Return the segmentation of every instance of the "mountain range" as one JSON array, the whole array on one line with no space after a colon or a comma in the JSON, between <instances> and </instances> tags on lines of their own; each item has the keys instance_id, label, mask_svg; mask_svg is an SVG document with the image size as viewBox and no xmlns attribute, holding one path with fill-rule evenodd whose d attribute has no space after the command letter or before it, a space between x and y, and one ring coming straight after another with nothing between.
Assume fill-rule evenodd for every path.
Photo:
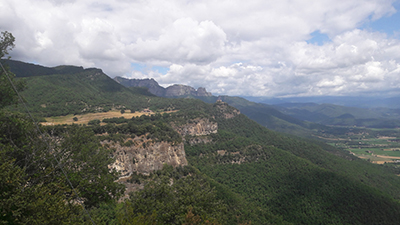
<instances>
[{"instance_id":1,"label":"mountain range","mask_svg":"<svg viewBox=\"0 0 400 225\"><path fill-rule=\"evenodd\" d=\"M238 224L248 222L255 224L396 224L400 219L400 180L393 166L372 164L335 147L316 140L297 137L292 134L311 133L321 130L330 130L328 126L298 119L283 113L274 106L251 102L241 97L213 96L204 89L196 89L176 84L169 91L170 98L158 97L155 93L166 95L168 88L151 93L144 87L126 87L110 78L99 69L64 66L50 68L7 60L11 70L20 79L26 82L27 87L21 94L27 103L28 109L38 117L50 117L114 111L121 110L121 117L92 121L80 126L90 131L104 148L109 148L115 161L111 166L122 174L118 182L123 183L131 194L125 196L127 202L114 208L121 208L120 213L133 213L135 221L156 218L160 221L172 221L172 214L178 218L172 223L183 224L187 211L178 211L183 209L203 216L194 218L211 218L222 224ZM70 125L46 126L50 134L65 133ZM123 118L122 109L141 112L141 116ZM329 115L346 119L353 118L350 112ZM153 90L158 89L155 80L134 81L151 85ZM119 217L118 211L103 211L110 219ZM7 110L23 112L22 108L11 106ZM276 132L271 129L287 131L293 135ZM207 202L215 204L211 207ZM208 199L200 198L206 195Z\"/></svg>"},{"instance_id":2,"label":"mountain range","mask_svg":"<svg viewBox=\"0 0 400 225\"><path fill-rule=\"evenodd\" d=\"M397 95L393 96L388 94L382 93L376 93L375 95L355 96L320 96L298 97L292 97L278 98L268 97L246 96L241 96L244 98L254 102L263 103L273 105L279 104L294 103L305 103L328 104L332 104L341 106L363 108L388 108L393 109L400 108L400 97Z\"/></svg>"},{"instance_id":3,"label":"mountain range","mask_svg":"<svg viewBox=\"0 0 400 225\"><path fill-rule=\"evenodd\" d=\"M197 90L192 87L186 85L176 84L165 88L161 86L153 79L128 79L121 77L115 77L114 80L119 83L127 87L144 87L148 88L148 91L153 94L160 97L183 97L192 96L199 97L203 96L207 97L208 96L212 96L212 94L206 91L206 89L200 86Z\"/></svg>"}]
</instances>

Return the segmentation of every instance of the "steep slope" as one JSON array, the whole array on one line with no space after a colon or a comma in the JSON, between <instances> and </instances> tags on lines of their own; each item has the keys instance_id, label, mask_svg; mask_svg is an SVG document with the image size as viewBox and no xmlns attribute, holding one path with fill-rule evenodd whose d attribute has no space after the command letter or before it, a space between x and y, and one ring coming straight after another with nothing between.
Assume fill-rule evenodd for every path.
<instances>
[{"instance_id":1,"label":"steep slope","mask_svg":"<svg viewBox=\"0 0 400 225\"><path fill-rule=\"evenodd\" d=\"M176 84L165 88L161 87L154 79L128 79L120 77L115 77L114 80L123 85L127 87L144 87L148 88L149 92L160 97L166 97L173 98L178 97L182 98L187 97L193 97L212 96L212 94L206 91L206 89L200 86L197 90L192 87L185 85Z\"/></svg>"},{"instance_id":2,"label":"steep slope","mask_svg":"<svg viewBox=\"0 0 400 225\"><path fill-rule=\"evenodd\" d=\"M158 111L169 108L180 109L175 112L135 118L109 120L107 125L98 124L84 127L93 131L106 147L117 148L116 157L119 161L115 166L127 171L127 175L131 174L131 180L137 178L135 172L149 173L161 168L162 163L179 164L184 165L182 146L189 165L200 171L217 191L216 196L222 201L234 203L241 198L253 204L227 204L229 212L249 215L250 220L263 224L271 223L272 219L282 222L298 224L396 224L400 219L400 179L384 166L370 164L322 143L291 137L270 130L251 120L237 109L221 101L211 104L193 99L168 99L155 97L131 95L132 91L111 80L98 69L88 69L76 74L48 75L26 78L28 85L27 93L35 96L40 108L47 109L49 114L57 110L73 111L76 107L69 110L68 103L84 101L84 107L95 110L109 104L137 107L148 107ZM46 92L46 88L53 88L54 101L48 101L52 97ZM62 130L65 126L52 127L51 132L57 132L58 128ZM149 208L149 212L139 212L151 216L154 208ZM183 196L184 200L193 198L187 191L188 196ZM155 202L159 199L152 197L150 201ZM101 102L99 96L103 96L105 103ZM45 103L39 96L46 96ZM261 219L253 217L264 216L263 212L267 215ZM161 187L169 188L168 182ZM60 108L52 108L53 103ZM276 119L281 114L275 113ZM139 98L133 101L130 97ZM249 209L240 208L252 206ZM342 154L340 158L335 155ZM183 158L179 161L173 159ZM228 196L230 192L234 197ZM62 103L57 105L57 100Z\"/></svg>"},{"instance_id":3,"label":"steep slope","mask_svg":"<svg viewBox=\"0 0 400 225\"><path fill-rule=\"evenodd\" d=\"M302 120L328 125L355 126L377 128L395 128L400 126L400 115L398 109L380 108L361 108L351 107L329 104L303 103L287 103L275 105L273 107L282 112L295 118Z\"/></svg>"},{"instance_id":4,"label":"steep slope","mask_svg":"<svg viewBox=\"0 0 400 225\"><path fill-rule=\"evenodd\" d=\"M46 75L57 74L69 74L82 72L84 70L83 67L73 66L62 66L52 67L52 68L34 64L13 60L9 60L5 59L0 61L4 64L10 67L11 71L12 72L18 76L16 77L29 77Z\"/></svg>"},{"instance_id":5,"label":"steep slope","mask_svg":"<svg viewBox=\"0 0 400 225\"><path fill-rule=\"evenodd\" d=\"M268 130L253 122L241 114L229 119L217 119L219 129L217 134L211 135L213 142L194 144L186 143L186 150L189 162L201 171L217 181L229 187L236 192L244 196L247 200L255 202L259 207L268 207L275 213L280 215L287 221L297 224L370 224L382 223L393 224L400 217L400 205L392 197L399 199L400 179L381 166L373 165L349 156L350 161L335 156L327 151L330 147L311 143L307 141L288 137ZM390 205L391 211L386 213L380 209Z\"/></svg>"},{"instance_id":6,"label":"steep slope","mask_svg":"<svg viewBox=\"0 0 400 225\"><path fill-rule=\"evenodd\" d=\"M105 112L114 109L129 109L135 111L139 111L148 108L166 110L178 109L186 100L179 100L165 99L157 97L142 88L127 88L116 82L105 74L99 69L93 68L85 69L81 67L69 66L60 66L51 68L15 61L9 60L5 62L10 66L10 70L16 74L17 78L22 79L26 82L27 88L21 94L26 101L31 112L36 115L44 117L65 115L70 114L79 114L91 112ZM18 110L24 111L20 105Z\"/></svg>"},{"instance_id":7,"label":"steep slope","mask_svg":"<svg viewBox=\"0 0 400 225\"><path fill-rule=\"evenodd\" d=\"M148 91L153 94L160 97L165 96L165 92L166 92L165 88L161 87L154 79L128 79L120 77L118 77L118 76L114 78L115 81L121 84L126 87L144 87L148 88Z\"/></svg>"},{"instance_id":8,"label":"steep slope","mask_svg":"<svg viewBox=\"0 0 400 225\"><path fill-rule=\"evenodd\" d=\"M348 160L334 156L337 150L330 146L286 136L269 130L250 120L236 109L223 102L218 102L212 105L196 101L196 105L188 105L179 112L170 114L146 117L127 119L121 125L93 128L97 130L106 129L101 132L130 135L141 131L134 126L153 121L155 127L145 125L149 130L145 136L154 138L148 152L144 152L141 142L136 142L132 147L141 153L124 161L133 163L131 168L143 168L146 163L143 156L154 159L156 154L153 149L154 141L165 136L157 136L158 127L162 123L168 124L183 137L186 155L189 163L216 182L212 185L223 189L218 193L223 199L227 189L243 197L246 202L251 202L268 216L260 218L255 215L246 218L264 225L267 218L277 218L282 217L285 221L297 224L328 224L375 224L379 222L386 224L395 223L400 217L400 205L394 199L400 199L400 180L383 166L373 165L348 155ZM118 157L124 157L126 149L117 150ZM156 165L160 168L161 164L154 162L150 165ZM146 142L146 137L139 138ZM131 179L137 180L136 174ZM129 168L127 163L124 168ZM274 214L279 216L270 216Z\"/></svg>"},{"instance_id":9,"label":"steep slope","mask_svg":"<svg viewBox=\"0 0 400 225\"><path fill-rule=\"evenodd\" d=\"M199 99L207 103L213 103L219 100L226 102L240 110L244 114L253 120L266 127L278 131L288 133L300 136L309 137L314 133L313 129L323 129L328 132L330 129L324 126L305 122L280 112L280 111L271 106L264 104L252 102L240 97L220 96L214 96L207 92L204 88L200 88L196 91L194 88L183 85L174 85L164 89L153 79L129 79L118 77L114 79L126 87L144 87L148 88L150 92L160 97L177 98L194 98Z\"/></svg>"}]
</instances>

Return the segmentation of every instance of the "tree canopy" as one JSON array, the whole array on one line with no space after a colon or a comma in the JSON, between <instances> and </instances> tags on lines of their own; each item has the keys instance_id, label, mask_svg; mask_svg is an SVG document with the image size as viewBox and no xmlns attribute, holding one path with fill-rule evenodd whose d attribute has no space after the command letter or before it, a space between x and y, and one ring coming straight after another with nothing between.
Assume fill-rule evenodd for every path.
<instances>
[{"instance_id":1,"label":"tree canopy","mask_svg":"<svg viewBox=\"0 0 400 225\"><path fill-rule=\"evenodd\" d=\"M23 82L14 79L14 75L5 66L0 71L0 204L0 224L60 224L81 223L88 219L81 217L83 204L88 208L97 207L104 203L109 203L119 198L124 192L124 186L114 181L118 178L117 172L109 170L108 165L112 163L112 157L109 151L101 147L93 132L83 127L74 126L57 136L47 134L40 126L35 125L31 118L24 114L9 111L3 108L9 105L18 103L18 97L12 85L19 91L24 87ZM14 37L9 32L2 32L0 40L0 56L4 57L14 45Z\"/></svg>"}]
</instances>

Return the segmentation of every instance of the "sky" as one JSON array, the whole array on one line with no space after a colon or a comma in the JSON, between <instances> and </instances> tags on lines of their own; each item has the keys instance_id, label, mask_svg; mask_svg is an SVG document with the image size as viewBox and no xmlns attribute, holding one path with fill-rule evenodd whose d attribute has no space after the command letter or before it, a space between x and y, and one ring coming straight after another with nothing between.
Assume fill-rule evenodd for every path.
<instances>
[{"instance_id":1,"label":"sky","mask_svg":"<svg viewBox=\"0 0 400 225\"><path fill-rule=\"evenodd\" d=\"M101 68L109 77L121 76L127 78L153 78L164 87L174 84L185 84L195 88L204 87L215 95L283 97L304 96L370 96L400 96L400 11L400 2L391 0L282 0L278 1L262 0L168 0L24 0L0 0L0 31L9 31L16 37L15 46L10 55L14 59L46 66L71 65Z\"/></svg>"}]
</instances>

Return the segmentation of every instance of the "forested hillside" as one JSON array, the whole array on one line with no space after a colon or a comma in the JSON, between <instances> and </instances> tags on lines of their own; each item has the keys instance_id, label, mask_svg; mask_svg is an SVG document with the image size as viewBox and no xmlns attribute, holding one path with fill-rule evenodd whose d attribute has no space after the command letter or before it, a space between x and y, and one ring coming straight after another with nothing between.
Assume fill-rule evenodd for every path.
<instances>
[{"instance_id":1,"label":"forested hillside","mask_svg":"<svg viewBox=\"0 0 400 225\"><path fill-rule=\"evenodd\" d=\"M72 223L121 224L397 224L400 219L400 179L388 167L368 163L324 143L289 136L268 129L251 120L226 102L207 103L193 99L167 99L152 96L140 89L135 92L111 80L98 69L85 69L74 67L78 71L59 74L41 74L37 72L34 76L14 78L14 82L26 82L21 84L20 92L34 114L50 116L102 111L114 108L138 109L151 108L157 114L130 118L113 118L82 125L36 126L26 115L15 111L20 109L12 106L17 100L5 78L5 73L0 74L2 96L10 96L5 103L1 102L0 114L1 128L0 144L1 150L1 221L13 224ZM153 170L148 176L134 171L126 177L120 176L123 171L109 170L109 166L116 162L117 156L127 149L138 152L129 162L117 162L141 168L138 164L157 154L141 154L157 143L162 143L166 146L183 145L188 166L164 164L161 170ZM199 121L207 121L213 132L204 133L204 125ZM135 190L125 195L122 184ZM281 116L271 110L264 112L274 118ZM300 122L293 120L292 122L302 127ZM84 205L92 219L83 210ZM71 181L74 191L66 178ZM167 151L169 147L159 151Z\"/></svg>"},{"instance_id":2,"label":"forested hillside","mask_svg":"<svg viewBox=\"0 0 400 225\"><path fill-rule=\"evenodd\" d=\"M274 105L273 107L286 114L301 120L309 121L327 125L352 126L374 128L395 128L400 126L400 110L393 108L363 108L347 107L338 105L328 104L302 103L288 103L284 104Z\"/></svg>"}]
</instances>

